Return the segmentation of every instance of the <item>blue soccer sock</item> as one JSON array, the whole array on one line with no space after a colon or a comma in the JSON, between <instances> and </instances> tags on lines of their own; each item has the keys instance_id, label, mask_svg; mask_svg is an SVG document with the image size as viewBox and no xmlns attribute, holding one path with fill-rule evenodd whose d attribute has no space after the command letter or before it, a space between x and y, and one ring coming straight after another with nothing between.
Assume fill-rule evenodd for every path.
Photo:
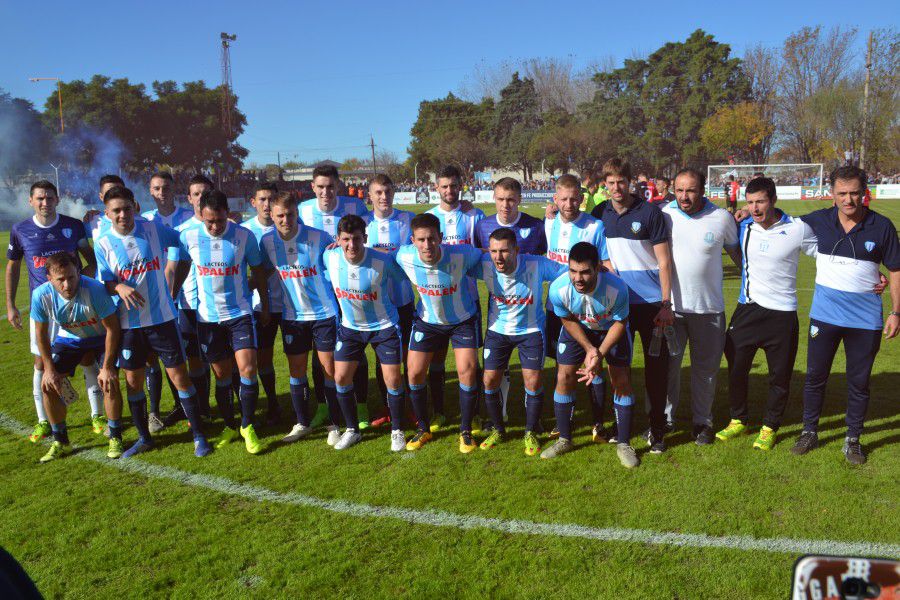
<instances>
[{"instance_id":1,"label":"blue soccer sock","mask_svg":"<svg viewBox=\"0 0 900 600\"><path fill-rule=\"evenodd\" d=\"M354 387L352 383L347 386L336 385L337 399L344 417L346 428L358 431L359 427L357 408L354 393Z\"/></svg>"},{"instance_id":2,"label":"blue soccer sock","mask_svg":"<svg viewBox=\"0 0 900 600\"><path fill-rule=\"evenodd\" d=\"M536 391L531 391L526 388L525 406L526 414L526 431L537 432L539 426L544 398L544 393L543 388Z\"/></svg>"},{"instance_id":3,"label":"blue soccer sock","mask_svg":"<svg viewBox=\"0 0 900 600\"><path fill-rule=\"evenodd\" d=\"M259 369L259 381L262 386L267 398L267 406L270 411L279 409L276 388L276 376L273 366L270 365Z\"/></svg>"},{"instance_id":4,"label":"blue soccer sock","mask_svg":"<svg viewBox=\"0 0 900 600\"><path fill-rule=\"evenodd\" d=\"M426 385L424 384L410 384L410 401L412 405L413 412L417 421L417 429L421 431L429 431L429 422Z\"/></svg>"},{"instance_id":5,"label":"blue soccer sock","mask_svg":"<svg viewBox=\"0 0 900 600\"><path fill-rule=\"evenodd\" d=\"M255 376L251 378L243 377L240 378L240 399L242 419L241 420L241 427L245 428L253 424L254 416L259 393L259 383Z\"/></svg>"},{"instance_id":6,"label":"blue soccer sock","mask_svg":"<svg viewBox=\"0 0 900 600\"><path fill-rule=\"evenodd\" d=\"M191 428L194 439L203 438L202 423L200 419L197 401L196 389L192 386L187 390L178 390L177 392L180 404L183 409Z\"/></svg>"},{"instance_id":7,"label":"blue soccer sock","mask_svg":"<svg viewBox=\"0 0 900 600\"><path fill-rule=\"evenodd\" d=\"M150 413L159 414L162 388L162 373L158 364L147 366L145 376L150 406Z\"/></svg>"},{"instance_id":8,"label":"blue soccer sock","mask_svg":"<svg viewBox=\"0 0 900 600\"><path fill-rule=\"evenodd\" d=\"M128 402L132 416L132 420L142 441L149 442L151 439L148 423L147 402L144 390L128 394Z\"/></svg>"},{"instance_id":9,"label":"blue soccer sock","mask_svg":"<svg viewBox=\"0 0 900 600\"><path fill-rule=\"evenodd\" d=\"M431 363L429 366L428 379L428 386L431 396L432 406L436 414L446 415L445 411L444 394L446 379L445 365L442 363Z\"/></svg>"},{"instance_id":10,"label":"blue soccer sock","mask_svg":"<svg viewBox=\"0 0 900 600\"><path fill-rule=\"evenodd\" d=\"M402 430L404 398L402 385L399 389L387 389L387 400L389 411L391 418L391 430Z\"/></svg>"},{"instance_id":11,"label":"blue soccer sock","mask_svg":"<svg viewBox=\"0 0 900 600\"><path fill-rule=\"evenodd\" d=\"M460 432L466 431L471 432L472 426L472 421L476 407L478 388L477 384L473 386L469 386L459 383L460 421Z\"/></svg>"},{"instance_id":12,"label":"blue soccer sock","mask_svg":"<svg viewBox=\"0 0 900 600\"><path fill-rule=\"evenodd\" d=\"M617 433L616 437L619 443L623 443L630 444L631 432L631 423L634 400L634 396L620 396L614 394L613 398L617 429Z\"/></svg>"},{"instance_id":13,"label":"blue soccer sock","mask_svg":"<svg viewBox=\"0 0 900 600\"><path fill-rule=\"evenodd\" d=\"M575 399L575 393L563 394L556 392L554 395L554 411L556 418L556 424L560 437L571 441L572 437L571 426L571 420Z\"/></svg>"},{"instance_id":14,"label":"blue soccer sock","mask_svg":"<svg viewBox=\"0 0 900 600\"><path fill-rule=\"evenodd\" d=\"M110 434L110 438L117 439L121 441L122 437L122 433L121 422L116 419L108 419L107 423L109 427Z\"/></svg>"},{"instance_id":15,"label":"blue soccer sock","mask_svg":"<svg viewBox=\"0 0 900 600\"><path fill-rule=\"evenodd\" d=\"M217 379L216 382L215 397L217 406L221 416L226 426L232 429L236 429L236 424L234 418L234 408L232 398L232 381L230 378L221 380Z\"/></svg>"},{"instance_id":16,"label":"blue soccer sock","mask_svg":"<svg viewBox=\"0 0 900 600\"><path fill-rule=\"evenodd\" d=\"M51 424L52 435L54 440L66 445L70 444L67 429L67 425L65 420L55 424Z\"/></svg>"},{"instance_id":17,"label":"blue soccer sock","mask_svg":"<svg viewBox=\"0 0 900 600\"><path fill-rule=\"evenodd\" d=\"M502 417L502 405L501 392L500 388L494 389L489 389L485 388L484 392L485 396L485 405L487 414L494 426L501 434L505 434L506 432Z\"/></svg>"},{"instance_id":18,"label":"blue soccer sock","mask_svg":"<svg viewBox=\"0 0 900 600\"><path fill-rule=\"evenodd\" d=\"M342 411L337 398L337 392L334 380L324 379L324 392L330 420L333 426L339 426L341 421Z\"/></svg>"},{"instance_id":19,"label":"blue soccer sock","mask_svg":"<svg viewBox=\"0 0 900 600\"><path fill-rule=\"evenodd\" d=\"M311 351L311 361L312 379L316 401L316 408L323 403L327 405L328 399L326 392L324 372L320 362L316 351Z\"/></svg>"},{"instance_id":20,"label":"blue soccer sock","mask_svg":"<svg viewBox=\"0 0 900 600\"><path fill-rule=\"evenodd\" d=\"M364 353L355 371L353 380L354 396L357 403L358 404L367 406L369 376L369 365Z\"/></svg>"},{"instance_id":21,"label":"blue soccer sock","mask_svg":"<svg viewBox=\"0 0 900 600\"><path fill-rule=\"evenodd\" d=\"M602 376L596 376L593 380L590 386L591 405L593 421L594 425L603 423L605 402L605 382Z\"/></svg>"},{"instance_id":22,"label":"blue soccer sock","mask_svg":"<svg viewBox=\"0 0 900 600\"><path fill-rule=\"evenodd\" d=\"M295 413L296 422L305 426L309 426L310 420L308 409L309 389L309 383L306 376L299 378L290 377L290 391L292 407Z\"/></svg>"},{"instance_id":23,"label":"blue soccer sock","mask_svg":"<svg viewBox=\"0 0 900 600\"><path fill-rule=\"evenodd\" d=\"M211 413L209 401L209 372L203 369L199 369L188 373L194 388L197 392L197 404L200 414L208 417Z\"/></svg>"}]
</instances>

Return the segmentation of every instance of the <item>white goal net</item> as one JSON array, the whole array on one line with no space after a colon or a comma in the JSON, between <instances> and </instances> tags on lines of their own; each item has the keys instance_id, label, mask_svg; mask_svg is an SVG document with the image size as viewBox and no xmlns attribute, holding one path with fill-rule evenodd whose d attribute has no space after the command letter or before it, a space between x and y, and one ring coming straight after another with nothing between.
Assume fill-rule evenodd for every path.
<instances>
[{"instance_id":1,"label":"white goal net","mask_svg":"<svg viewBox=\"0 0 900 600\"><path fill-rule=\"evenodd\" d=\"M755 164L709 165L707 176L707 197L714 200L726 200L733 180L740 185L739 201L744 200L744 189L749 181L760 174L773 179L777 187L778 198L784 200L815 199L823 197L826 191L824 178L823 164Z\"/></svg>"}]
</instances>

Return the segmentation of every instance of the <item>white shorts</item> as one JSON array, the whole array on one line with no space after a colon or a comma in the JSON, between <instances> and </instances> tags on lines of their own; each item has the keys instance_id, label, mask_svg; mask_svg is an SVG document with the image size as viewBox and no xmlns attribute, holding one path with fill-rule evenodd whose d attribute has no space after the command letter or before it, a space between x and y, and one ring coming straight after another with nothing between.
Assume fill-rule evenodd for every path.
<instances>
[{"instance_id":1,"label":"white shorts","mask_svg":"<svg viewBox=\"0 0 900 600\"><path fill-rule=\"evenodd\" d=\"M36 332L36 323L33 319L29 318L30 328L30 349L32 354L36 356L40 356L40 352L37 345ZM59 328L57 321L51 319L48 324L49 326L49 338L51 345L57 335Z\"/></svg>"}]
</instances>

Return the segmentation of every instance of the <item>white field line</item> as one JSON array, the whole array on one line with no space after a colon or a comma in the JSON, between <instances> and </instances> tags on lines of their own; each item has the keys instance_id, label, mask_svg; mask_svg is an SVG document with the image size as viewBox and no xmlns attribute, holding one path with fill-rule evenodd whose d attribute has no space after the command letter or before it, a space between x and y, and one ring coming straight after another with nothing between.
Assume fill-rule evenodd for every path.
<instances>
[{"instance_id":1,"label":"white field line","mask_svg":"<svg viewBox=\"0 0 900 600\"><path fill-rule=\"evenodd\" d=\"M715 536L612 527L599 528L574 524L544 523L525 520L509 520L466 515L434 510L422 510L370 505L340 500L328 500L302 494L280 492L257 486L239 483L223 477L192 473L169 467L151 464L135 459L109 460L101 450L92 449L76 452L73 457L149 478L166 480L185 485L255 501L321 509L329 512L363 518L385 518L403 521L408 523L465 530L484 529L511 534L584 539L606 542L625 542L693 548L714 548L794 554L814 554L893 557L900 555L900 544L781 538L756 538L749 536ZM17 420L0 413L0 428L16 435L27 436L31 431Z\"/></svg>"}]
</instances>

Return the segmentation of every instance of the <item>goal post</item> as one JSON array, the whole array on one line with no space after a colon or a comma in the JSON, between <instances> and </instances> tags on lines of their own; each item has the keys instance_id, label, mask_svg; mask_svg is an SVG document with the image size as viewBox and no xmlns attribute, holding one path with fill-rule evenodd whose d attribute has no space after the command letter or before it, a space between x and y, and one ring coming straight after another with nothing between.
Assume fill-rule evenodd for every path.
<instances>
[{"instance_id":1,"label":"goal post","mask_svg":"<svg viewBox=\"0 0 900 600\"><path fill-rule=\"evenodd\" d=\"M740 185L740 199L744 200L744 190L748 182L758 173L775 180L779 199L820 199L825 195L824 167L823 163L787 164L744 164L708 165L706 194L711 199L727 199L732 176Z\"/></svg>"}]
</instances>

